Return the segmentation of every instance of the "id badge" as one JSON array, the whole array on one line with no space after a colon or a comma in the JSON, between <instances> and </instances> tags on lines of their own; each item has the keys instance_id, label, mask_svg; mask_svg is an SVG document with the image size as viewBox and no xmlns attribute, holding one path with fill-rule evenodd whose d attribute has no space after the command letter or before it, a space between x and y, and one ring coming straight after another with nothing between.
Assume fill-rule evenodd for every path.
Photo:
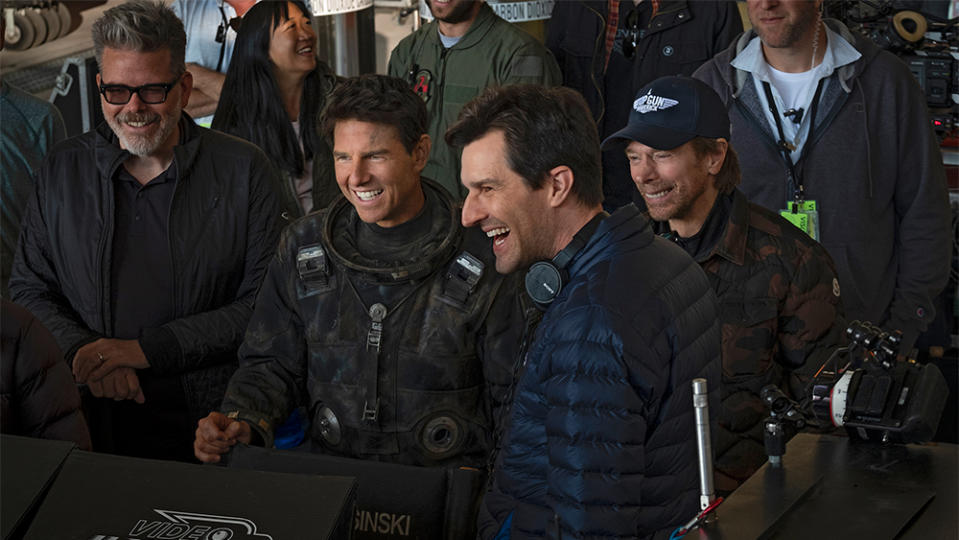
<instances>
[{"instance_id":1,"label":"id badge","mask_svg":"<svg viewBox=\"0 0 959 540\"><path fill-rule=\"evenodd\" d=\"M818 212L816 201L812 200L806 200L801 202L791 202L787 203L787 208L780 210L780 215L818 242L820 238L820 234Z\"/></svg>"}]
</instances>

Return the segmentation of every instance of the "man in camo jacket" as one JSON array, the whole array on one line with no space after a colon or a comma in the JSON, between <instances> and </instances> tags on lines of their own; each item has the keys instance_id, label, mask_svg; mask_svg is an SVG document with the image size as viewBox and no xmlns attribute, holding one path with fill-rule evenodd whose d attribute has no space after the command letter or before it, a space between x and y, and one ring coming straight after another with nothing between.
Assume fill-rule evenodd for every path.
<instances>
[{"instance_id":1,"label":"man in camo jacket","mask_svg":"<svg viewBox=\"0 0 959 540\"><path fill-rule=\"evenodd\" d=\"M766 461L762 427L768 412L760 398L760 390L773 383L795 398L801 397L803 376L814 372L842 342L844 323L839 287L833 262L822 246L776 213L752 203L736 188L741 178L737 155L729 144L729 117L718 95L703 82L686 77L662 77L639 91L627 126L604 141L604 148L624 148L633 179L662 235L684 248L703 267L719 300L722 329L722 401L714 443L716 455L716 489L721 493L731 492Z\"/></svg>"}]
</instances>

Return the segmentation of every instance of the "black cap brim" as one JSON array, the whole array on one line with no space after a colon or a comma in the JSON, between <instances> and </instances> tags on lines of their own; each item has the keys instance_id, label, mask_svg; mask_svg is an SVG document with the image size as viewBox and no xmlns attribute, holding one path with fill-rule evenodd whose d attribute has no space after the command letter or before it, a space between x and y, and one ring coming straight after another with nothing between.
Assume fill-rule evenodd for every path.
<instances>
[{"instance_id":1,"label":"black cap brim","mask_svg":"<svg viewBox=\"0 0 959 540\"><path fill-rule=\"evenodd\" d=\"M634 141L658 150L671 150L680 146L696 137L696 135L671 129L665 127L646 124L633 124L625 127L605 139L601 145L603 151L623 149L630 142Z\"/></svg>"}]
</instances>

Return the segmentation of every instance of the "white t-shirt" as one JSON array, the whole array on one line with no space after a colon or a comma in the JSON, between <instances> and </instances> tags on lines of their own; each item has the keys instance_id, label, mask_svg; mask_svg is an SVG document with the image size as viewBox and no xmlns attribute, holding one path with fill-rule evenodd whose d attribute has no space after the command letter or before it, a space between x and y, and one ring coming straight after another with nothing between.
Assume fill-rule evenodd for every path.
<instances>
[{"instance_id":1,"label":"white t-shirt","mask_svg":"<svg viewBox=\"0 0 959 540\"><path fill-rule=\"evenodd\" d=\"M769 82L782 127L785 140L796 147L791 153L792 162L797 163L802 154L803 147L807 139L812 120L809 111L816 87L821 79L828 78L837 69L857 60L862 56L851 44L824 24L823 26L827 40L826 50L822 62L810 70L799 74L778 72L765 61L759 37L754 37L744 49L738 53L730 64L735 68L752 73L752 78L760 100L764 107L765 117L771 128L772 133L778 135L775 119L769 109L762 82ZM804 110L801 123L797 124L790 118L782 115L791 108ZM823 87L823 93L829 84L826 80Z\"/></svg>"}]
</instances>

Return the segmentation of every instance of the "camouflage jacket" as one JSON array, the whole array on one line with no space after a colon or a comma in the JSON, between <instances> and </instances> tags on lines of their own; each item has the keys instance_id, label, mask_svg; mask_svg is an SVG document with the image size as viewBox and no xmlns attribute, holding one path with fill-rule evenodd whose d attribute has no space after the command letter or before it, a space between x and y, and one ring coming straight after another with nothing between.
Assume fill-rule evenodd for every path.
<instances>
[{"instance_id":1,"label":"camouflage jacket","mask_svg":"<svg viewBox=\"0 0 959 540\"><path fill-rule=\"evenodd\" d=\"M761 423L769 413L760 399L761 388L774 383L794 397L802 388L799 376L808 371L814 372L842 342L844 323L839 287L833 262L822 246L774 212L749 202L739 190L734 190L726 219L708 220L704 227L723 227L724 231L716 244L698 261L704 269L719 300L722 329L722 402L718 417L719 428L714 435L716 489L721 492L730 492L757 470L766 460ZM700 232L708 238L711 231Z\"/></svg>"},{"instance_id":2,"label":"camouflage jacket","mask_svg":"<svg viewBox=\"0 0 959 540\"><path fill-rule=\"evenodd\" d=\"M326 454L410 465L434 466L485 466L491 444L493 419L511 377L524 329L524 313L515 279L495 273L490 242L480 230L461 228L459 212L448 193L437 185L423 181L431 223L425 240L411 249L412 261L389 263L362 256L353 231L359 217L344 197L323 210L294 222L284 232L260 293L240 355L240 366L230 382L221 410L230 416L247 421L268 447L272 445L273 429L298 405L306 405L312 425L308 430L314 450Z\"/></svg>"}]
</instances>

